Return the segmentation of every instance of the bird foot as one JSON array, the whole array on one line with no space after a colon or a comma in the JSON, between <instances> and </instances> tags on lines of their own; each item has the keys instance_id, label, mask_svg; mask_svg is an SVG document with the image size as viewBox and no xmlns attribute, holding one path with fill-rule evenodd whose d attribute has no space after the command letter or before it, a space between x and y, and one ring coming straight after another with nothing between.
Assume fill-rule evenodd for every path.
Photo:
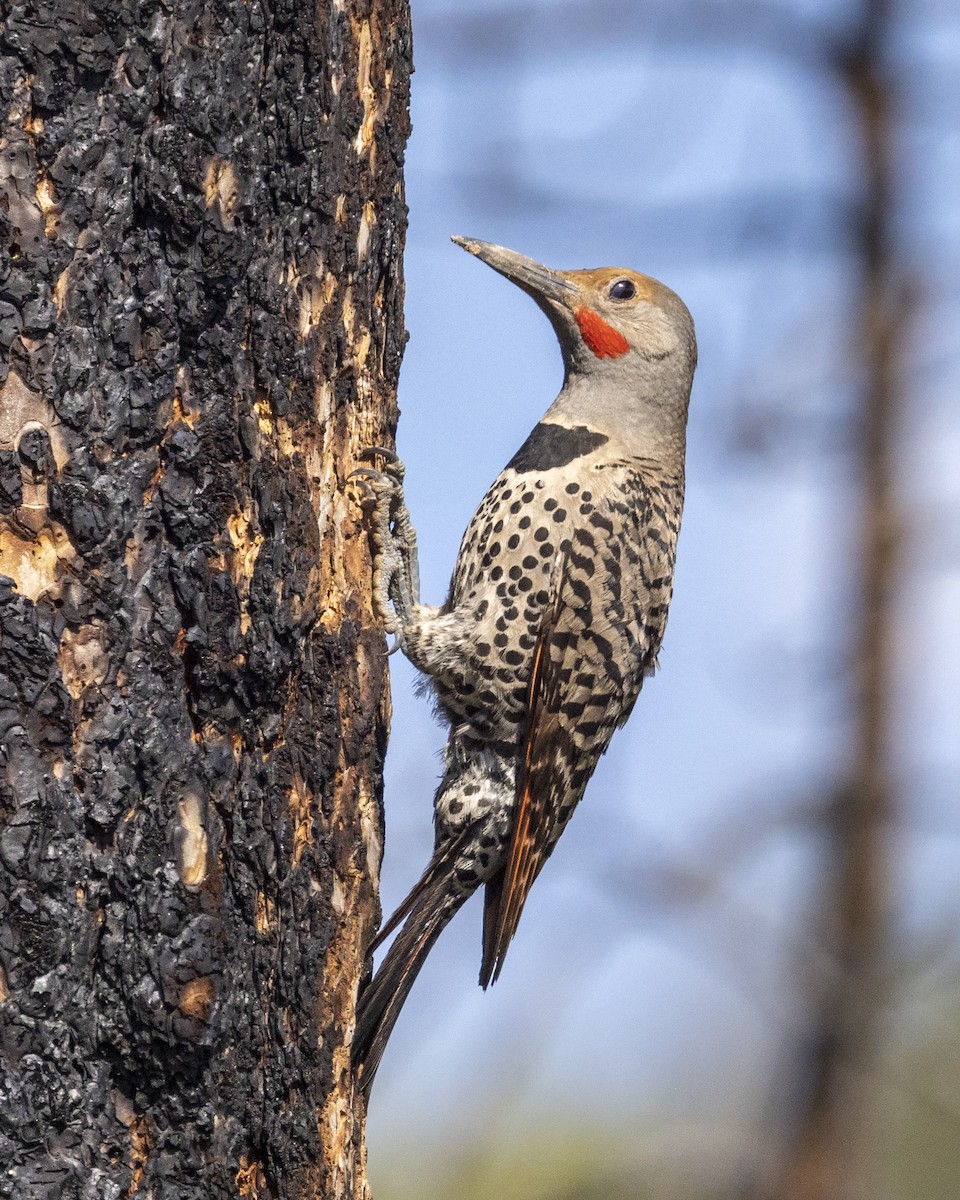
<instances>
[{"instance_id":1,"label":"bird foot","mask_svg":"<svg viewBox=\"0 0 960 1200\"><path fill-rule=\"evenodd\" d=\"M355 469L348 478L357 485L373 551L373 599L376 612L386 631L395 635L398 642L390 652L403 646L403 625L411 619L413 609L419 602L419 574L415 531L406 504L403 491L404 465L396 454L382 447L372 447L360 452L361 461L370 462L383 461L382 470L367 465Z\"/></svg>"}]
</instances>

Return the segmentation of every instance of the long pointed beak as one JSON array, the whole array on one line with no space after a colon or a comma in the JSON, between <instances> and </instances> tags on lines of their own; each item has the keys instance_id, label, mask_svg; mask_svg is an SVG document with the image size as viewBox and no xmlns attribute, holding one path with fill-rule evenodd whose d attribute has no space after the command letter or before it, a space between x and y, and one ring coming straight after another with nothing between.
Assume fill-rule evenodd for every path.
<instances>
[{"instance_id":1,"label":"long pointed beak","mask_svg":"<svg viewBox=\"0 0 960 1200\"><path fill-rule=\"evenodd\" d=\"M562 274L512 250L495 244L454 235L452 241L481 260L539 301L547 300L567 305L577 292L575 286L564 278Z\"/></svg>"}]
</instances>

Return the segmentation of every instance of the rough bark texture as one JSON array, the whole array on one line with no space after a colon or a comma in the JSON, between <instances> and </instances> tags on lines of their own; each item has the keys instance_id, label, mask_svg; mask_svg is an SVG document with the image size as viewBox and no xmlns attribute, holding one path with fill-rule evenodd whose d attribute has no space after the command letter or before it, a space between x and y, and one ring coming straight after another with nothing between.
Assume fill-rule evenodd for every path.
<instances>
[{"instance_id":1,"label":"rough bark texture","mask_svg":"<svg viewBox=\"0 0 960 1200\"><path fill-rule=\"evenodd\" d=\"M383 644L369 617L367 548L344 484L359 446L391 440L403 335L400 260L405 222L402 186L410 54L406 0L33 1L7 6L0 44L0 238L0 978L0 1195L16 1197L334 1197L364 1195L362 1112L351 1091L346 1047L365 945L376 917L380 832L378 795L386 713Z\"/></svg>"}]
</instances>

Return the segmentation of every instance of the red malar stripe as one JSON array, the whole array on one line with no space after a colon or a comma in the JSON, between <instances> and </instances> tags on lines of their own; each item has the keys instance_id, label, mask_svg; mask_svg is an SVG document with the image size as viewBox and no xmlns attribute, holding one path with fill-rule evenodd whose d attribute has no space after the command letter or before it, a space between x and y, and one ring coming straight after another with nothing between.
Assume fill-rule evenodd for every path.
<instances>
[{"instance_id":1,"label":"red malar stripe","mask_svg":"<svg viewBox=\"0 0 960 1200\"><path fill-rule=\"evenodd\" d=\"M597 313L582 305L574 311L574 316L585 342L597 358L616 358L629 351L629 344L622 334L604 321Z\"/></svg>"}]
</instances>

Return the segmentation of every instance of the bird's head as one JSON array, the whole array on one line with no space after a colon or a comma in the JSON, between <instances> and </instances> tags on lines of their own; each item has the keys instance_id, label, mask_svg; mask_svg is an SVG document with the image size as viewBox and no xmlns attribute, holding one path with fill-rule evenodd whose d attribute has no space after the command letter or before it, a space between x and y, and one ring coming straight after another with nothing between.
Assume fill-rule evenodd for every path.
<instances>
[{"instance_id":1,"label":"bird's head","mask_svg":"<svg viewBox=\"0 0 960 1200\"><path fill-rule=\"evenodd\" d=\"M554 270L503 246L456 236L452 240L528 293L548 316L560 342L565 364L567 402L594 413L608 427L612 419L626 428L648 429L649 419L658 413L661 423L684 426L697 353L693 321L684 303L673 291L655 279L626 268L612 267L566 271Z\"/></svg>"}]
</instances>

